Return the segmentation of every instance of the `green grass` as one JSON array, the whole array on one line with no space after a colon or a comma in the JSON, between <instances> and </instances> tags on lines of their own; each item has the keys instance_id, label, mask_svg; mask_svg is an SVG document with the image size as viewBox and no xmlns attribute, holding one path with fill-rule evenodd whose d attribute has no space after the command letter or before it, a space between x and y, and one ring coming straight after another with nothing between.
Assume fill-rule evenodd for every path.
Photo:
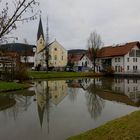
<instances>
[{"instance_id":1,"label":"green grass","mask_svg":"<svg viewBox=\"0 0 140 140\"><path fill-rule=\"evenodd\" d=\"M137 111L125 116L118 119L116 119L105 124L95 129L91 130L88 131L82 134L68 138L67 140L140 140L140 111Z\"/></svg>"},{"instance_id":2,"label":"green grass","mask_svg":"<svg viewBox=\"0 0 140 140\"><path fill-rule=\"evenodd\" d=\"M34 78L35 79L41 79L56 78L64 78L79 77L88 77L101 76L101 74L99 74L91 72L42 72L34 71L30 71L29 73L30 77Z\"/></svg>"},{"instance_id":3,"label":"green grass","mask_svg":"<svg viewBox=\"0 0 140 140\"><path fill-rule=\"evenodd\" d=\"M18 90L23 89L28 87L28 86L23 84L11 82L5 82L1 81L0 84L0 92L4 92Z\"/></svg>"}]
</instances>

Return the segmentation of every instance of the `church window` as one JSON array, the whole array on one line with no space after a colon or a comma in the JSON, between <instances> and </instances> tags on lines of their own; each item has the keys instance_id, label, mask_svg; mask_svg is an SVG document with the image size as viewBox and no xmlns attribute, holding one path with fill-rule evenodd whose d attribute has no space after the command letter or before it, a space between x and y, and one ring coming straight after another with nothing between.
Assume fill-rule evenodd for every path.
<instances>
[{"instance_id":1,"label":"church window","mask_svg":"<svg viewBox=\"0 0 140 140\"><path fill-rule=\"evenodd\" d=\"M55 51L57 51L57 48L54 48Z\"/></svg>"},{"instance_id":2,"label":"church window","mask_svg":"<svg viewBox=\"0 0 140 140\"><path fill-rule=\"evenodd\" d=\"M57 60L57 57L56 54L54 59Z\"/></svg>"},{"instance_id":3,"label":"church window","mask_svg":"<svg viewBox=\"0 0 140 140\"><path fill-rule=\"evenodd\" d=\"M49 55L49 60L51 60L51 55Z\"/></svg>"},{"instance_id":4,"label":"church window","mask_svg":"<svg viewBox=\"0 0 140 140\"><path fill-rule=\"evenodd\" d=\"M42 38L41 40L40 38L40 44L44 43L43 42Z\"/></svg>"}]
</instances>

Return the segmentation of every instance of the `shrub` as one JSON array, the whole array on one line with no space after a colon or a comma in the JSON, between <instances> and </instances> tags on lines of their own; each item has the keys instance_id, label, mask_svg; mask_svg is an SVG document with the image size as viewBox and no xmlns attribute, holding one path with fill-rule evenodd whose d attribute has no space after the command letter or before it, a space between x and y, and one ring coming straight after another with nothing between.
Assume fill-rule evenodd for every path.
<instances>
[{"instance_id":1,"label":"shrub","mask_svg":"<svg viewBox=\"0 0 140 140\"><path fill-rule=\"evenodd\" d=\"M20 81L26 80L30 78L29 77L26 66L24 64L20 63L18 64L17 65L15 69L15 73L14 71L15 75L14 73L14 79L16 79Z\"/></svg>"}]
</instances>

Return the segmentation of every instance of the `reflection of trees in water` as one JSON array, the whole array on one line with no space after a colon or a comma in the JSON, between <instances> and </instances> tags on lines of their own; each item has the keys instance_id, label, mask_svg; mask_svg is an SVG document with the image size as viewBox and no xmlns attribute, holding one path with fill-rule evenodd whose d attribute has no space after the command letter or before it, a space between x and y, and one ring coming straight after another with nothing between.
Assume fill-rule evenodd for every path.
<instances>
[{"instance_id":1,"label":"reflection of trees in water","mask_svg":"<svg viewBox=\"0 0 140 140\"><path fill-rule=\"evenodd\" d=\"M100 116L102 111L104 107L105 101L97 95L98 88L97 87L95 83L95 78L92 84L90 84L90 85L87 89L86 97L87 101L87 105L89 113L90 113L91 117L95 119Z\"/></svg>"},{"instance_id":2,"label":"reflection of trees in water","mask_svg":"<svg viewBox=\"0 0 140 140\"><path fill-rule=\"evenodd\" d=\"M27 111L27 110L31 103L31 97L19 95L14 94L16 95L9 93L7 93L7 97L8 96L16 101L15 105L7 109L3 110L3 112L5 116L5 118L14 118L14 120L18 120L17 119L19 115L20 114L26 111Z\"/></svg>"}]
</instances>

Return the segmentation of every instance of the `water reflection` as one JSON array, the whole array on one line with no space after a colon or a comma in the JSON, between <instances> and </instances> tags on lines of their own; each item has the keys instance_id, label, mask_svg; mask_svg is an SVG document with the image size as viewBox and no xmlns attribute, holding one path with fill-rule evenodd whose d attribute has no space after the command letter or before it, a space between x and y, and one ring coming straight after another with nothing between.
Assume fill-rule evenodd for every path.
<instances>
[{"instance_id":1,"label":"water reflection","mask_svg":"<svg viewBox=\"0 0 140 140\"><path fill-rule=\"evenodd\" d=\"M35 91L37 103L38 113L41 127L42 127L44 115L46 111L46 116L44 117L47 117L48 128L48 132L49 134L49 130L50 110L51 106L53 105L57 106L67 95L67 84L65 80L60 80L62 81L36 81L35 84Z\"/></svg>"},{"instance_id":2,"label":"water reflection","mask_svg":"<svg viewBox=\"0 0 140 140\"><path fill-rule=\"evenodd\" d=\"M87 95L86 93L87 104L88 110L92 118L96 119L99 115L100 116L101 113L103 108L104 108L105 102L99 95L98 97L98 85L97 87L96 82L94 78L92 83L90 83L90 84L87 88Z\"/></svg>"},{"instance_id":3,"label":"water reflection","mask_svg":"<svg viewBox=\"0 0 140 140\"><path fill-rule=\"evenodd\" d=\"M42 136L42 140L47 139L51 140L60 139L62 140L67 137L74 134L74 132L80 133L81 131L85 131L89 129L97 126L113 118L118 117L120 115L124 115L124 112L129 113L130 110L136 110L136 108L140 106L140 79L106 78L94 78L96 79L88 78L82 79L64 80L38 81L34 81L34 87L30 90L26 90L9 93L4 93L0 94L0 118L1 128L5 127L6 123L2 120L6 120L8 128L10 123L14 120L16 125L17 123L16 130L22 135L24 127L30 132L33 128L33 136L29 138L35 140ZM25 123L30 128L26 128L24 124ZM19 125L22 121L23 125ZM10 128L14 128L12 124ZM24 134L26 134L27 130L25 130ZM4 135L1 131L0 135ZM6 140L8 136L4 136ZM34 137L34 135L37 136L39 135L39 137ZM37 133L36 135L34 131ZM7 131L4 132L7 133Z\"/></svg>"}]
</instances>

